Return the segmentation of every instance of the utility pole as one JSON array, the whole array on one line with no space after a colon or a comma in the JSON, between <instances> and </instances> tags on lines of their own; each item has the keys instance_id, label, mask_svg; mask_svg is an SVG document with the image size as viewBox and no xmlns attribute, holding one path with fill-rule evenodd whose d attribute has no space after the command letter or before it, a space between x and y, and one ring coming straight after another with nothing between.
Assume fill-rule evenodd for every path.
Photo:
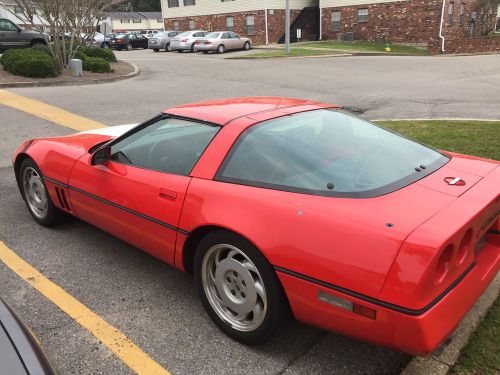
<instances>
[{"instance_id":1,"label":"utility pole","mask_svg":"<svg viewBox=\"0 0 500 375\"><path fill-rule=\"evenodd\" d=\"M287 55L290 54L290 0L284 0L286 1L285 22L285 51Z\"/></svg>"}]
</instances>

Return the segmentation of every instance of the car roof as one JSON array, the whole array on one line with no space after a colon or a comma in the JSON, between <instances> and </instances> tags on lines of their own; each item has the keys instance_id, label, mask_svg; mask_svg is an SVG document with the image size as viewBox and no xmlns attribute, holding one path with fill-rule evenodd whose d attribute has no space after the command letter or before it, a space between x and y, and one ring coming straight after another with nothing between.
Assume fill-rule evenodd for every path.
<instances>
[{"instance_id":1,"label":"car roof","mask_svg":"<svg viewBox=\"0 0 500 375\"><path fill-rule=\"evenodd\" d=\"M319 102L307 100L281 97L241 97L237 98L222 99L206 101L183 105L165 109L163 113L213 123L220 125L225 125L234 119L264 112L269 113L268 118L272 118L280 115L278 111L292 107L296 107L296 111L336 107L336 106Z\"/></svg>"}]
</instances>

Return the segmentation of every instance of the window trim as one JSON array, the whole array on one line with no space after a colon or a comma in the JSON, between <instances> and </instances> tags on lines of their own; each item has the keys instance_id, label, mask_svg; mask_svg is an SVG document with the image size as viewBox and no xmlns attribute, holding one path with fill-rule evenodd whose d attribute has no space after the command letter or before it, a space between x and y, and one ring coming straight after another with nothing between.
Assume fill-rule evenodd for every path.
<instances>
[{"instance_id":1,"label":"window trim","mask_svg":"<svg viewBox=\"0 0 500 375\"><path fill-rule=\"evenodd\" d=\"M358 8L357 13L357 22L360 23L368 22L369 18L369 9L367 8ZM365 15L361 15L362 19L360 19L360 11L362 10L366 10L367 12L367 14ZM366 17L366 19L363 18Z\"/></svg>"},{"instance_id":2,"label":"window trim","mask_svg":"<svg viewBox=\"0 0 500 375\"><path fill-rule=\"evenodd\" d=\"M389 194L406 187L426 177L445 166L451 159L451 157L433 148L407 137L385 128L375 123L335 108L320 108L296 113L291 115L301 114L318 110L327 110L338 111L346 114L352 117L359 119L379 128L420 145L436 152L441 155L434 163L426 166L425 170L420 172L414 171L409 175L391 183L378 188L359 192L341 192L318 190L276 184L223 176L225 169L236 151L245 138L254 127L289 115L283 115L256 123L250 126L241 133L233 144L223 160L213 178L214 181L279 191L309 195L339 198L351 198L362 199L378 197L384 195Z\"/></svg>"},{"instance_id":3,"label":"window trim","mask_svg":"<svg viewBox=\"0 0 500 375\"><path fill-rule=\"evenodd\" d=\"M341 29L341 11L339 10L335 10L331 12L330 16L329 31L336 32L340 31ZM338 14L339 16L339 20L337 21L333 21L333 14ZM334 22L338 23L338 28L335 28L332 26Z\"/></svg>"},{"instance_id":4,"label":"window trim","mask_svg":"<svg viewBox=\"0 0 500 375\"><path fill-rule=\"evenodd\" d=\"M123 134L106 142L93 150L92 154L93 154L104 148L110 147L143 129L159 121L170 118L187 121L200 124L219 128L217 132L200 154L190 171L186 174L181 174L173 172L163 171L158 170L136 165L120 163L119 161L113 160L112 162L140 169L173 175L186 176L190 176L197 164L223 127L219 124L207 121L200 120L182 116L174 115L166 113L162 113L132 128Z\"/></svg>"},{"instance_id":5,"label":"window trim","mask_svg":"<svg viewBox=\"0 0 500 375\"><path fill-rule=\"evenodd\" d=\"M447 17L447 24L448 26L452 26L454 21L455 5L454 1L450 1L448 4Z\"/></svg>"}]
</instances>

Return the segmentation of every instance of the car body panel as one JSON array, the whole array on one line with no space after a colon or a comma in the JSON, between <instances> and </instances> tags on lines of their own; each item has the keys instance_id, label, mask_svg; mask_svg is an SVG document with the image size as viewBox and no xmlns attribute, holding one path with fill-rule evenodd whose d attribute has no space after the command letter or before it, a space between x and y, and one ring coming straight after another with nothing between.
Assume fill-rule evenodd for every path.
<instances>
[{"instance_id":1,"label":"car body panel","mask_svg":"<svg viewBox=\"0 0 500 375\"><path fill-rule=\"evenodd\" d=\"M189 270L190 265L185 263L191 234L208 227L224 228L240 235L255 245L275 269L283 285L294 314L301 321L421 355L435 349L451 332L498 271L499 259L500 166L496 161L453 154L445 165L432 173L422 172L422 178L395 191L371 198L352 198L320 196L217 181L217 171L237 139L248 128L270 119L335 106L306 100L265 97L214 100L165 109L164 114L216 125L222 127L187 176L158 172L110 161L103 165L91 166L89 148L128 132L134 125L91 131L65 137L38 140L22 144L14 156L14 161L26 154L33 158L46 178L46 185L56 205L171 264L182 270ZM376 310L376 319L371 319L318 300L319 291ZM443 277L436 278L439 261L449 246L454 246L452 262ZM65 209L58 202L58 190L68 196L70 202ZM447 177L460 178L465 184L449 185ZM464 238L468 239L467 246L461 246Z\"/></svg>"},{"instance_id":2,"label":"car body panel","mask_svg":"<svg viewBox=\"0 0 500 375\"><path fill-rule=\"evenodd\" d=\"M180 33L179 32L170 30L168 30L163 32L155 34L155 35L148 39L148 48L151 49L166 49L166 48L170 43L172 38L173 38Z\"/></svg>"}]
</instances>

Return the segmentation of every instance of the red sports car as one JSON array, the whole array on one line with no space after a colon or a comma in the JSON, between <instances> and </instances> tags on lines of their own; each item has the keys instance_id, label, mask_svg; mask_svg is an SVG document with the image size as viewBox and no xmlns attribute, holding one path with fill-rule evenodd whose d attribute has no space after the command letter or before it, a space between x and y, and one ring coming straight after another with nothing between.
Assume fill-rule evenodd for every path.
<instances>
[{"instance_id":1,"label":"red sports car","mask_svg":"<svg viewBox=\"0 0 500 375\"><path fill-rule=\"evenodd\" d=\"M69 214L86 221L193 275L205 308L219 328L234 339L249 344L262 343L274 333L289 311L300 321L412 353L425 355L443 343L498 272L500 252L500 169L498 161L436 151L327 104L295 99L260 97L211 101L174 107L137 126L118 126L61 137L30 140L21 145L13 157L16 178L22 195L34 220L49 227Z\"/></svg>"}]
</instances>

